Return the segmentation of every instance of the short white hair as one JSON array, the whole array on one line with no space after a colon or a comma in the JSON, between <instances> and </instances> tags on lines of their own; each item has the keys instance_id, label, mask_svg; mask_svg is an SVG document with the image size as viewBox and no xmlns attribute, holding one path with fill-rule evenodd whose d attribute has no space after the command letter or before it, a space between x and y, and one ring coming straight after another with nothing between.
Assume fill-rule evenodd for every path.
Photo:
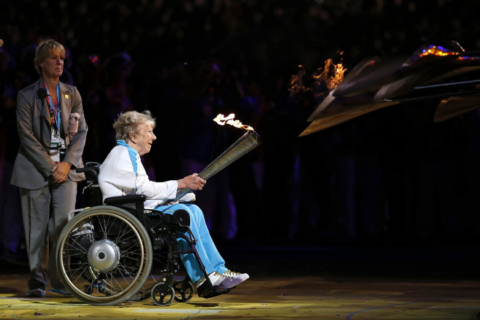
<instances>
[{"instance_id":1,"label":"short white hair","mask_svg":"<svg viewBox=\"0 0 480 320\"><path fill-rule=\"evenodd\" d=\"M139 133L139 129L142 124L146 124L150 125L152 129L155 128L156 123L150 112L151 111L146 110L141 113L134 111L130 111L123 113L121 113L116 121L113 125L113 127L116 131L116 139L119 140L130 141L130 137L134 137Z\"/></svg>"}]
</instances>

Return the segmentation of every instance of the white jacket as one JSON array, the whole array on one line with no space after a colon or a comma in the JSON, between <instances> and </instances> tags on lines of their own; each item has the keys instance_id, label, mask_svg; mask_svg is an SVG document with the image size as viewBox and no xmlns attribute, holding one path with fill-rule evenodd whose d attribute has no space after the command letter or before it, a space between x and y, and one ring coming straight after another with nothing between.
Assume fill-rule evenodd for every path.
<instances>
[{"instance_id":1,"label":"white jacket","mask_svg":"<svg viewBox=\"0 0 480 320\"><path fill-rule=\"evenodd\" d=\"M99 185L103 194L103 201L107 198L112 197L138 194L142 194L146 196L147 200L144 205L146 209L152 209L161 204L167 199L173 199L176 197L178 181L156 182L150 181L143 166L138 152L127 144L122 140L118 140L116 148L115 146L100 167L100 172L98 177Z\"/></svg>"}]
</instances>

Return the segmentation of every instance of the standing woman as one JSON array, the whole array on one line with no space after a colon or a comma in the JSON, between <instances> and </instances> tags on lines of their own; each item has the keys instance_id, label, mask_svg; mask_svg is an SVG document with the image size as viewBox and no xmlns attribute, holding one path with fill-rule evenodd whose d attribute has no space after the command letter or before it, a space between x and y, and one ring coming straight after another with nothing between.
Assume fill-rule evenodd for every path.
<instances>
[{"instance_id":1,"label":"standing woman","mask_svg":"<svg viewBox=\"0 0 480 320\"><path fill-rule=\"evenodd\" d=\"M51 282L52 292L69 295L60 279L56 267L55 256L57 240L67 221L68 213L75 209L77 183L85 177L76 173L73 169L84 166L81 158L85 144L87 131L80 94L75 87L61 83L59 79L63 72L65 49L61 44L53 40L46 40L39 44L35 53L35 67L41 77L37 82L18 92L17 105L17 124L20 141L20 147L15 163L11 183L20 188L22 211L30 269L27 296L44 297L49 278Z\"/></svg>"}]
</instances>

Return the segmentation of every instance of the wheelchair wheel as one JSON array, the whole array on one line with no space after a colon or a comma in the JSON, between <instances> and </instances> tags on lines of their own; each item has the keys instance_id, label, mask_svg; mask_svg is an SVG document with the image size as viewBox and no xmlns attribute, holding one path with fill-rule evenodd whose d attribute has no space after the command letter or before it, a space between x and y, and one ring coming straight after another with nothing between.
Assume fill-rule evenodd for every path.
<instances>
[{"instance_id":1,"label":"wheelchair wheel","mask_svg":"<svg viewBox=\"0 0 480 320\"><path fill-rule=\"evenodd\" d=\"M152 262L152 247L150 239L143 225L131 214L117 207L105 206L98 206L83 211L67 223L59 238L56 256L59 273L66 286L79 300L94 305L115 305L125 301L134 295L141 288L150 274Z\"/></svg>"},{"instance_id":2,"label":"wheelchair wheel","mask_svg":"<svg viewBox=\"0 0 480 320\"><path fill-rule=\"evenodd\" d=\"M183 281L176 282L174 286L173 286L175 290L175 300L179 302L185 302L189 301L192 297L194 292L194 288L192 282L188 281L183 280Z\"/></svg>"},{"instance_id":3,"label":"wheelchair wheel","mask_svg":"<svg viewBox=\"0 0 480 320\"><path fill-rule=\"evenodd\" d=\"M169 306L172 302L175 296L175 292L174 288L164 283L159 283L153 287L151 294L153 300L157 305L162 306Z\"/></svg>"}]
</instances>

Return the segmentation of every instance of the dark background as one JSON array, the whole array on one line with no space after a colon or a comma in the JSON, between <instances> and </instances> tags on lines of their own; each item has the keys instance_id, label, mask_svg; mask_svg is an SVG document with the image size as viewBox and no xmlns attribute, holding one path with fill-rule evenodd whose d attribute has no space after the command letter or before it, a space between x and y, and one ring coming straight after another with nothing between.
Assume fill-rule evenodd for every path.
<instances>
[{"instance_id":1,"label":"dark background","mask_svg":"<svg viewBox=\"0 0 480 320\"><path fill-rule=\"evenodd\" d=\"M42 39L52 38L62 43L67 51L63 81L77 86L82 96L89 131L84 156L85 161L102 162L115 143L112 124L120 112L150 110L157 120L156 141L151 152L143 160L151 179L162 181L180 178L199 171L244 133L239 129L220 127L211 121L217 114L234 112L239 120L254 127L263 140L261 146L210 180L205 189L197 194L198 203L205 213L211 231L218 244L227 248L245 248L231 251L240 255L257 246L359 246L400 247L447 246L447 250L432 251L426 256L423 251L403 249L396 259L405 260L410 254L435 263L434 257L457 259L454 253L460 248L467 260L479 254L476 244L480 236L479 202L480 114L475 111L439 124L432 123L438 100L389 107L304 138L296 137L308 126L306 119L315 106L305 101L296 102L289 96L288 85L299 64L305 66L307 79L330 58L350 69L369 54L411 53L422 44L456 40L467 50L480 50L479 1L451 1L447 0L405 1L319 0L313 1L225 0L55 1L23 1L0 2L0 37L5 42L0 49L0 212L4 257L20 257L24 249L18 189L8 184L19 144L15 121L16 92L39 79L32 65L36 46ZM310 250L307 256L336 258L321 250ZM386 254L380 249L361 256L365 258ZM77 207L84 207L80 184ZM467 74L458 79L477 79L479 74Z\"/></svg>"}]
</instances>

